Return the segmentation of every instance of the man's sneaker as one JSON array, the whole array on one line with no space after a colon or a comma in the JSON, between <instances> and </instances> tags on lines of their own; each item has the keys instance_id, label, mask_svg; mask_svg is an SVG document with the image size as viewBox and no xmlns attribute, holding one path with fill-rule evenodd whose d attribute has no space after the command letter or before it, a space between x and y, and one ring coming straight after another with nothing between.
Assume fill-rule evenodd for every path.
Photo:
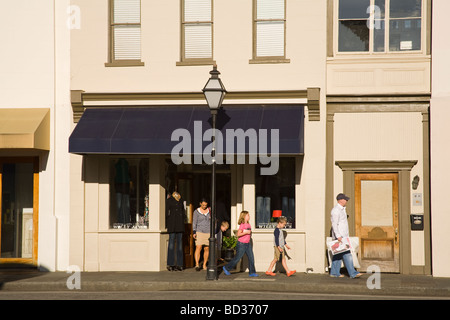
<instances>
[{"instance_id":1,"label":"man's sneaker","mask_svg":"<svg viewBox=\"0 0 450 320\"><path fill-rule=\"evenodd\" d=\"M253 273L249 274L249 277L256 277L260 276L256 273Z\"/></svg>"}]
</instances>

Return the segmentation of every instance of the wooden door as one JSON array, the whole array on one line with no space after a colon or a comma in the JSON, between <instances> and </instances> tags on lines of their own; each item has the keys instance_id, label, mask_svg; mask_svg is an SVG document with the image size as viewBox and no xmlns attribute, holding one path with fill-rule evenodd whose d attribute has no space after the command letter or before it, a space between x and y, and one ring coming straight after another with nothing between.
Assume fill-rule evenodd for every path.
<instances>
[{"instance_id":1,"label":"wooden door","mask_svg":"<svg viewBox=\"0 0 450 320\"><path fill-rule=\"evenodd\" d=\"M399 272L399 238L400 236L398 214L399 201L398 196L398 173L382 173L360 174L355 175L355 233L360 239L359 255L361 262L361 271L365 271L369 266L374 265L378 266L382 272Z\"/></svg>"}]
</instances>

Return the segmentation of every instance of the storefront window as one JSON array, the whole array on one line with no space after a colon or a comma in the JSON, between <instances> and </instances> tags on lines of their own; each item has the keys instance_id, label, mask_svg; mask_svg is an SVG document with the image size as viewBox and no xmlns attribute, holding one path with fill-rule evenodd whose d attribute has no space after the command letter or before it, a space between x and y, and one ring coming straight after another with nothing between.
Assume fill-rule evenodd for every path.
<instances>
[{"instance_id":1,"label":"storefront window","mask_svg":"<svg viewBox=\"0 0 450 320\"><path fill-rule=\"evenodd\" d=\"M281 215L286 217L288 221L286 227L289 228L295 228L295 158L280 158L278 174L272 175L260 175L260 171L261 165L257 164L255 173L256 177L255 182L256 206L256 228L274 228L276 225L276 218Z\"/></svg>"},{"instance_id":2,"label":"storefront window","mask_svg":"<svg viewBox=\"0 0 450 320\"><path fill-rule=\"evenodd\" d=\"M149 205L148 201L149 197L149 163L148 159L138 158L112 158L110 161L110 226L115 229L137 229L148 228L149 214Z\"/></svg>"}]
</instances>

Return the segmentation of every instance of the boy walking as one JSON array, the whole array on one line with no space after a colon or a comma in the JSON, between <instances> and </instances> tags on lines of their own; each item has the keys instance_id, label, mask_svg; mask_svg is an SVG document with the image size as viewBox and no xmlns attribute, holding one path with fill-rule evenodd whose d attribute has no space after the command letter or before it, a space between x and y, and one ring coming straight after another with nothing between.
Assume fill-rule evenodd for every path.
<instances>
[{"instance_id":1,"label":"boy walking","mask_svg":"<svg viewBox=\"0 0 450 320\"><path fill-rule=\"evenodd\" d=\"M278 218L277 225L274 231L274 258L270 264L269 268L266 272L266 275L274 276L276 275L272 270L277 261L281 258L282 264L286 271L288 278L296 272L296 270L290 271L287 266L285 254L285 248L290 249L285 240L283 231L281 230L286 226L287 220L284 216Z\"/></svg>"}]
</instances>

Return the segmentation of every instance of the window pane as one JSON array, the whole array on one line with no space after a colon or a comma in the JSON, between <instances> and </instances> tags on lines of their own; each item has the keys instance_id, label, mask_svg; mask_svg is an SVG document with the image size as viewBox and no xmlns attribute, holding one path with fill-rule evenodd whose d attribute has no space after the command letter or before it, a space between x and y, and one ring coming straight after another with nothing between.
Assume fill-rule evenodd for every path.
<instances>
[{"instance_id":1,"label":"window pane","mask_svg":"<svg viewBox=\"0 0 450 320\"><path fill-rule=\"evenodd\" d=\"M406 19L397 20L399 19L394 19L390 21L390 30L389 47L390 51L400 51L421 50L421 19Z\"/></svg>"},{"instance_id":2,"label":"window pane","mask_svg":"<svg viewBox=\"0 0 450 320\"><path fill-rule=\"evenodd\" d=\"M33 163L4 163L0 182L1 190L1 243L1 258L33 258L33 252L33 177Z\"/></svg>"},{"instance_id":3,"label":"window pane","mask_svg":"<svg viewBox=\"0 0 450 320\"><path fill-rule=\"evenodd\" d=\"M287 228L295 228L295 158L279 158L279 170L277 174L273 175L260 175L261 164L255 165L255 172L256 177L255 181L256 211L255 217L256 223L256 228L274 228L276 224L274 223L273 214L273 210L281 210L281 214L286 217L288 221Z\"/></svg>"},{"instance_id":4,"label":"window pane","mask_svg":"<svg viewBox=\"0 0 450 320\"><path fill-rule=\"evenodd\" d=\"M192 24L185 25L185 59L196 58L212 58L212 27L211 23L205 23L203 24Z\"/></svg>"},{"instance_id":5,"label":"window pane","mask_svg":"<svg viewBox=\"0 0 450 320\"><path fill-rule=\"evenodd\" d=\"M277 56L284 56L284 22L280 22L261 22L257 23L257 53L256 53L258 57Z\"/></svg>"},{"instance_id":6,"label":"window pane","mask_svg":"<svg viewBox=\"0 0 450 320\"><path fill-rule=\"evenodd\" d=\"M114 23L140 23L140 0L114 0Z\"/></svg>"},{"instance_id":7,"label":"window pane","mask_svg":"<svg viewBox=\"0 0 450 320\"><path fill-rule=\"evenodd\" d=\"M110 166L110 225L114 228L143 228L148 227L148 208L149 164L148 159L118 158L120 159L111 159Z\"/></svg>"},{"instance_id":8,"label":"window pane","mask_svg":"<svg viewBox=\"0 0 450 320\"><path fill-rule=\"evenodd\" d=\"M184 0L184 8L185 22L204 22L212 20L211 11L212 13L211 6L211 0Z\"/></svg>"},{"instance_id":9,"label":"window pane","mask_svg":"<svg viewBox=\"0 0 450 320\"><path fill-rule=\"evenodd\" d=\"M374 19L381 19L385 17L385 0L375 0L375 4Z\"/></svg>"},{"instance_id":10,"label":"window pane","mask_svg":"<svg viewBox=\"0 0 450 320\"><path fill-rule=\"evenodd\" d=\"M369 50L369 30L367 26L367 20L350 20L346 21L339 21L339 52L363 52Z\"/></svg>"},{"instance_id":11,"label":"window pane","mask_svg":"<svg viewBox=\"0 0 450 320\"><path fill-rule=\"evenodd\" d=\"M257 19L284 19L285 17L285 0L258 0L257 3Z\"/></svg>"},{"instance_id":12,"label":"window pane","mask_svg":"<svg viewBox=\"0 0 450 320\"><path fill-rule=\"evenodd\" d=\"M368 11L370 4L370 0L339 0L339 19L368 19L369 15Z\"/></svg>"},{"instance_id":13,"label":"window pane","mask_svg":"<svg viewBox=\"0 0 450 320\"><path fill-rule=\"evenodd\" d=\"M140 43L141 39L141 30L140 26L116 26L113 28L114 34L114 56L115 60L140 60L141 56L141 47Z\"/></svg>"},{"instance_id":14,"label":"window pane","mask_svg":"<svg viewBox=\"0 0 450 320\"><path fill-rule=\"evenodd\" d=\"M384 52L385 50L385 21L383 20L375 20L374 23L374 41L373 48L374 52Z\"/></svg>"},{"instance_id":15,"label":"window pane","mask_svg":"<svg viewBox=\"0 0 450 320\"><path fill-rule=\"evenodd\" d=\"M392 226L393 224L393 181L374 181L366 180L361 182L361 226Z\"/></svg>"},{"instance_id":16,"label":"window pane","mask_svg":"<svg viewBox=\"0 0 450 320\"><path fill-rule=\"evenodd\" d=\"M390 17L393 18L417 17L421 17L421 0L391 0L390 3Z\"/></svg>"}]
</instances>

